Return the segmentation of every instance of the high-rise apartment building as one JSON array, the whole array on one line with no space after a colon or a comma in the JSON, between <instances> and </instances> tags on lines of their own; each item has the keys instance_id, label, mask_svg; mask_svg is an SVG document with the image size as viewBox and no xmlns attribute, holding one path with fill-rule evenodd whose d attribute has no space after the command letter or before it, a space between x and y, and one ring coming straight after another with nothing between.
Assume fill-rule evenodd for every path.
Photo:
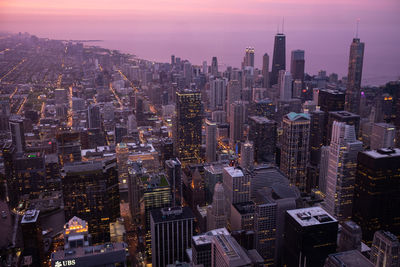
<instances>
[{"instance_id":1,"label":"high-rise apartment building","mask_svg":"<svg viewBox=\"0 0 400 267\"><path fill-rule=\"evenodd\" d=\"M272 66L272 68L270 80L270 84L271 86L278 83L278 79L279 71L281 70L285 70L286 68L286 38L284 34L282 33L278 33L275 35L274 48Z\"/></svg>"},{"instance_id":2,"label":"high-rise apartment building","mask_svg":"<svg viewBox=\"0 0 400 267\"><path fill-rule=\"evenodd\" d=\"M230 105L230 114L229 118L230 134L230 144L232 148L234 148L237 142L241 141L243 137L243 131L244 117L245 107L243 102L241 101L236 101Z\"/></svg>"},{"instance_id":3,"label":"high-rise apartment building","mask_svg":"<svg viewBox=\"0 0 400 267\"><path fill-rule=\"evenodd\" d=\"M65 219L70 219L75 215L87 221L90 227L90 232L93 238L93 243L102 243L110 241L110 234L109 223L115 221L120 215L120 210L119 206L120 202L118 183L118 174L116 160L115 158L101 161L77 162L64 165L61 173L64 198Z\"/></svg>"},{"instance_id":4,"label":"high-rise apartment building","mask_svg":"<svg viewBox=\"0 0 400 267\"><path fill-rule=\"evenodd\" d=\"M223 110L225 109L227 93L227 81L224 77L224 79L220 78L217 78L210 81L210 104L209 106L211 110Z\"/></svg>"},{"instance_id":5,"label":"high-rise apartment building","mask_svg":"<svg viewBox=\"0 0 400 267\"><path fill-rule=\"evenodd\" d=\"M250 116L248 122L249 120L249 132L248 139L253 142L254 146L254 158L257 163L266 162L275 162L275 154L277 138L277 124L276 122L265 117L255 116Z\"/></svg>"},{"instance_id":6,"label":"high-rise apartment building","mask_svg":"<svg viewBox=\"0 0 400 267\"><path fill-rule=\"evenodd\" d=\"M178 261L185 262L186 249L190 248L194 227L194 215L189 207L174 207L172 208L165 208L153 210L152 209L150 218L151 224L151 235L152 257L152 266L157 267L162 267L168 264L172 264Z\"/></svg>"},{"instance_id":7,"label":"high-rise apartment building","mask_svg":"<svg viewBox=\"0 0 400 267\"><path fill-rule=\"evenodd\" d=\"M176 93L177 97L176 110L176 117L174 143L175 154L184 165L188 163L196 163L200 162L201 158L202 128L202 106L201 93L197 91L187 90L188 89Z\"/></svg>"},{"instance_id":8,"label":"high-rise apartment building","mask_svg":"<svg viewBox=\"0 0 400 267\"><path fill-rule=\"evenodd\" d=\"M326 203L325 207L328 212L341 222L351 219L354 191L356 167L357 167L357 154L362 151L362 142L357 140L355 133L354 126L347 125L343 123L335 121L332 128L332 136L330 146L326 184Z\"/></svg>"},{"instance_id":9,"label":"high-rise apartment building","mask_svg":"<svg viewBox=\"0 0 400 267\"><path fill-rule=\"evenodd\" d=\"M263 56L262 74L263 78L263 88L269 88L270 85L269 80L269 56L266 52Z\"/></svg>"},{"instance_id":10,"label":"high-rise apartment building","mask_svg":"<svg viewBox=\"0 0 400 267\"><path fill-rule=\"evenodd\" d=\"M353 206L353 220L361 227L363 235L363 241L370 245L372 241L374 233L379 230L388 230L398 237L400 236L400 205L400 179L398 179L400 172L400 149L383 148L383 149L362 152L358 154L356 179L355 184Z\"/></svg>"},{"instance_id":11,"label":"high-rise apartment building","mask_svg":"<svg viewBox=\"0 0 400 267\"><path fill-rule=\"evenodd\" d=\"M236 101L240 101L241 99L241 88L240 84L238 80L230 80L227 86L227 94L226 111L229 118L230 114L230 105Z\"/></svg>"},{"instance_id":12,"label":"high-rise apartment building","mask_svg":"<svg viewBox=\"0 0 400 267\"><path fill-rule=\"evenodd\" d=\"M280 168L283 173L289 178L290 183L297 186L302 191L306 191L306 169L309 156L309 145L310 123L310 118L308 114L292 112L283 117L283 134L281 147Z\"/></svg>"},{"instance_id":13,"label":"high-rise apartment building","mask_svg":"<svg viewBox=\"0 0 400 267\"><path fill-rule=\"evenodd\" d=\"M364 47L364 43L360 42L360 38L354 38L352 43L350 47L350 51L348 72L347 81L346 95L345 104L345 110L354 113L359 114L360 103L361 91L360 92L361 87L362 71L363 67Z\"/></svg>"},{"instance_id":14,"label":"high-rise apartment building","mask_svg":"<svg viewBox=\"0 0 400 267\"><path fill-rule=\"evenodd\" d=\"M215 162L217 158L216 159L217 151L217 124L214 122L208 120L207 119L205 123L206 125L206 162Z\"/></svg>"}]
</instances>

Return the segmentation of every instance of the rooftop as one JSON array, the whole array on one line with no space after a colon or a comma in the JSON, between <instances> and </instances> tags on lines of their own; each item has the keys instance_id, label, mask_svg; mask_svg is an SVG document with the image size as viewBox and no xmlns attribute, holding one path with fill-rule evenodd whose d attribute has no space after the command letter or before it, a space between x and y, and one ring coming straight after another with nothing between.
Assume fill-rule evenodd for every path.
<instances>
[{"instance_id":1,"label":"rooftop","mask_svg":"<svg viewBox=\"0 0 400 267\"><path fill-rule=\"evenodd\" d=\"M259 124L274 123L274 121L268 119L268 118L260 116L250 116L249 119L254 121Z\"/></svg>"},{"instance_id":2,"label":"rooftop","mask_svg":"<svg viewBox=\"0 0 400 267\"><path fill-rule=\"evenodd\" d=\"M51 257L51 261L54 261L70 259L75 259L81 257L94 256L98 256L102 254L109 254L114 252L123 251L125 255L125 250L128 246L124 243L107 243L101 245L85 247L79 247L71 249L65 250L60 250L53 253L52 253Z\"/></svg>"},{"instance_id":3,"label":"rooftop","mask_svg":"<svg viewBox=\"0 0 400 267\"><path fill-rule=\"evenodd\" d=\"M40 211L38 210L29 210L27 211L26 211L21 221L21 224L28 223L33 223L37 221Z\"/></svg>"},{"instance_id":4,"label":"rooftop","mask_svg":"<svg viewBox=\"0 0 400 267\"><path fill-rule=\"evenodd\" d=\"M361 152L373 158L377 159L381 158L398 157L400 156L400 149L396 148L380 148L382 149L367 151Z\"/></svg>"},{"instance_id":5,"label":"rooftop","mask_svg":"<svg viewBox=\"0 0 400 267\"><path fill-rule=\"evenodd\" d=\"M174 207L172 208L168 208L156 209L151 211L151 218L152 216L154 222L157 223L162 223L170 221L185 220L194 220L194 215L190 208L188 207Z\"/></svg>"},{"instance_id":6,"label":"rooftop","mask_svg":"<svg viewBox=\"0 0 400 267\"><path fill-rule=\"evenodd\" d=\"M217 228L219 229L215 229L200 235L194 236L192 238L194 244L197 245L211 244L212 240L212 237L218 235L229 235L229 233L227 229L225 228Z\"/></svg>"},{"instance_id":7,"label":"rooftop","mask_svg":"<svg viewBox=\"0 0 400 267\"><path fill-rule=\"evenodd\" d=\"M297 209L293 210L288 210L287 213L302 226L305 227L316 225L318 225L328 223L337 222L337 220L320 207L312 207L310 208Z\"/></svg>"},{"instance_id":8,"label":"rooftop","mask_svg":"<svg viewBox=\"0 0 400 267\"><path fill-rule=\"evenodd\" d=\"M349 251L341 252L329 255L329 256L328 260L335 264L336 266L355 267L362 266L366 267L370 267L374 266L366 257L357 250L351 250Z\"/></svg>"},{"instance_id":9,"label":"rooftop","mask_svg":"<svg viewBox=\"0 0 400 267\"><path fill-rule=\"evenodd\" d=\"M288 119L292 121L303 120L310 120L310 118L309 114L303 113L299 113L291 112L286 115Z\"/></svg>"},{"instance_id":10,"label":"rooftop","mask_svg":"<svg viewBox=\"0 0 400 267\"><path fill-rule=\"evenodd\" d=\"M241 169L233 167L225 167L224 170L232 177L243 177L244 175Z\"/></svg>"}]
</instances>

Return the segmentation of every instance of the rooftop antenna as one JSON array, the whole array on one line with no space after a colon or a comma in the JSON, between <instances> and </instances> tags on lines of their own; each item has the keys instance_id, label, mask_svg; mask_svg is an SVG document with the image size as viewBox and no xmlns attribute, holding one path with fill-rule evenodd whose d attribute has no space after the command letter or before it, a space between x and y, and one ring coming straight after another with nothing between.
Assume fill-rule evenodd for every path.
<instances>
[{"instance_id":1,"label":"rooftop antenna","mask_svg":"<svg viewBox=\"0 0 400 267\"><path fill-rule=\"evenodd\" d=\"M359 25L360 19L361 18L358 18L356 24L356 38L358 38Z\"/></svg>"},{"instance_id":2,"label":"rooftop antenna","mask_svg":"<svg viewBox=\"0 0 400 267\"><path fill-rule=\"evenodd\" d=\"M279 32L279 21L277 24L277 35Z\"/></svg>"},{"instance_id":3,"label":"rooftop antenna","mask_svg":"<svg viewBox=\"0 0 400 267\"><path fill-rule=\"evenodd\" d=\"M284 16L282 19L282 35L284 32Z\"/></svg>"}]
</instances>

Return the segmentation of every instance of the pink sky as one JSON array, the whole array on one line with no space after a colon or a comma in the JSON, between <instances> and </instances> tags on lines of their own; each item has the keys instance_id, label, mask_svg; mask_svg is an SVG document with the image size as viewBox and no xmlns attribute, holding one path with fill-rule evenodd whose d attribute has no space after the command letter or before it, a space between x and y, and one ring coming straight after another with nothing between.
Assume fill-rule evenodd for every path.
<instances>
[{"instance_id":1,"label":"pink sky","mask_svg":"<svg viewBox=\"0 0 400 267\"><path fill-rule=\"evenodd\" d=\"M394 76L400 75L400 15L400 0L233 0L54 0L14 0L10 1L0 0L0 31L27 32L43 37L63 39L101 39L105 41L99 45L133 53L150 60L167 61L172 53L190 60L195 64L200 64L202 60L209 60L216 54L222 64L239 66L244 48L249 45L256 47L256 65L261 64L262 53L268 52L272 57L273 36L276 31L278 23L285 17L285 32L287 36L287 52L298 48L306 50L306 71L313 73L321 69L346 75L349 45L355 33L355 20L360 17L360 39L366 43L364 77L381 76L389 75Z\"/></svg>"}]
</instances>

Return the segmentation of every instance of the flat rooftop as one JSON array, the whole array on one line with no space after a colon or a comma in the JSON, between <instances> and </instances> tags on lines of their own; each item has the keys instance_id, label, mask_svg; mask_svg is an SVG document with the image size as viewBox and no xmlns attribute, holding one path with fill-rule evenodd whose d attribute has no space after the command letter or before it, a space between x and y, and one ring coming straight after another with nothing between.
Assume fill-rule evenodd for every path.
<instances>
[{"instance_id":1,"label":"flat rooftop","mask_svg":"<svg viewBox=\"0 0 400 267\"><path fill-rule=\"evenodd\" d=\"M356 250L351 250L349 251L341 252L329 255L329 260L333 262L338 266L355 267L361 266L366 267L370 267L374 266L367 258L358 251Z\"/></svg>"},{"instance_id":2,"label":"flat rooftop","mask_svg":"<svg viewBox=\"0 0 400 267\"><path fill-rule=\"evenodd\" d=\"M218 235L230 235L230 234L226 228L217 228L219 229L215 229L200 235L194 236L192 238L194 244L197 245L211 244L212 240L212 237Z\"/></svg>"},{"instance_id":3,"label":"flat rooftop","mask_svg":"<svg viewBox=\"0 0 400 267\"><path fill-rule=\"evenodd\" d=\"M243 177L244 175L241 169L240 169L233 167L225 167L224 170L232 177Z\"/></svg>"},{"instance_id":4,"label":"flat rooftop","mask_svg":"<svg viewBox=\"0 0 400 267\"><path fill-rule=\"evenodd\" d=\"M400 149L396 148L380 148L382 149L367 151L361 152L373 158L377 159L381 158L398 157L400 156Z\"/></svg>"},{"instance_id":5,"label":"flat rooftop","mask_svg":"<svg viewBox=\"0 0 400 267\"><path fill-rule=\"evenodd\" d=\"M323 224L335 222L337 222L337 220L320 207L310 207L312 208L307 208L291 210L286 211L292 218L302 226L304 227Z\"/></svg>"}]
</instances>

